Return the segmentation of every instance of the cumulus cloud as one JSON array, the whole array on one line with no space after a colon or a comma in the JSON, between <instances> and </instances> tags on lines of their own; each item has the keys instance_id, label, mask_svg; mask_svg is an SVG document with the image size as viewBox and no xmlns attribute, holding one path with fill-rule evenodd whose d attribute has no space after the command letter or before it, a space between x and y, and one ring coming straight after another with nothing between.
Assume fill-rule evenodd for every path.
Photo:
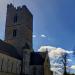
<instances>
[{"instance_id":1,"label":"cumulus cloud","mask_svg":"<svg viewBox=\"0 0 75 75\"><path fill-rule=\"evenodd\" d=\"M59 48L51 46L41 46L40 49L37 50L40 52L45 52L46 51L51 52L51 51L55 53L56 51L56 54L62 54L60 53L64 54L62 53L72 54L74 52L72 51L66 50L62 48ZM52 54L53 54L53 53L52 52Z\"/></svg>"},{"instance_id":2,"label":"cumulus cloud","mask_svg":"<svg viewBox=\"0 0 75 75\"><path fill-rule=\"evenodd\" d=\"M42 33L41 37L44 38L47 36L43 34Z\"/></svg>"},{"instance_id":3,"label":"cumulus cloud","mask_svg":"<svg viewBox=\"0 0 75 75\"><path fill-rule=\"evenodd\" d=\"M64 55L65 51L64 53L64 49L60 48L55 48L57 49L52 50L48 53L49 57L55 57L58 56L56 57L60 56L59 57L63 55Z\"/></svg>"},{"instance_id":4,"label":"cumulus cloud","mask_svg":"<svg viewBox=\"0 0 75 75\"><path fill-rule=\"evenodd\" d=\"M59 75L61 74L62 75L63 71L63 68L62 70L63 66L62 60L63 60L62 56L67 53L68 54L72 54L74 52L72 51L66 50L62 48L59 48L51 46L41 46L39 50L38 48L38 51L43 52L48 51L48 55L50 60L51 69L52 71L57 73ZM70 59L66 59L70 62L73 60ZM72 68L73 68L73 67L72 66Z\"/></svg>"},{"instance_id":5,"label":"cumulus cloud","mask_svg":"<svg viewBox=\"0 0 75 75\"><path fill-rule=\"evenodd\" d=\"M51 46L41 46L40 49L37 50L40 52L50 51L57 48L54 48L56 47Z\"/></svg>"}]
</instances>

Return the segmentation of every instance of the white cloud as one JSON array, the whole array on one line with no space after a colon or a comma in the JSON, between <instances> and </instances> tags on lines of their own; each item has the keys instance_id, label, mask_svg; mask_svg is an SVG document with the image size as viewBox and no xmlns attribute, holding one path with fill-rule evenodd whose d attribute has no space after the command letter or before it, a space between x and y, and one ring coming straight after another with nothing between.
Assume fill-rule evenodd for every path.
<instances>
[{"instance_id":1,"label":"white cloud","mask_svg":"<svg viewBox=\"0 0 75 75\"><path fill-rule=\"evenodd\" d=\"M37 50L40 52L51 51L51 50L56 49L56 47L50 46L41 46L40 49Z\"/></svg>"},{"instance_id":2,"label":"white cloud","mask_svg":"<svg viewBox=\"0 0 75 75\"><path fill-rule=\"evenodd\" d=\"M55 53L55 52L59 54L60 52L60 54L63 53L72 54L74 52L70 50L71 51L67 50L66 50L62 48L58 48L51 46L41 46L39 50L38 48L38 51L43 52L47 51L50 52L51 52L51 51Z\"/></svg>"},{"instance_id":3,"label":"white cloud","mask_svg":"<svg viewBox=\"0 0 75 75\"><path fill-rule=\"evenodd\" d=\"M40 37L44 38L48 36L45 35L43 33ZM33 38L35 38L37 36L33 34Z\"/></svg>"},{"instance_id":4,"label":"white cloud","mask_svg":"<svg viewBox=\"0 0 75 75\"><path fill-rule=\"evenodd\" d=\"M58 56L56 57L60 56L59 57L63 55L64 55L65 51L64 53L64 49L60 48L57 48L52 50L48 53L49 55L49 57L55 57Z\"/></svg>"},{"instance_id":5,"label":"white cloud","mask_svg":"<svg viewBox=\"0 0 75 75\"><path fill-rule=\"evenodd\" d=\"M71 54L75 52L73 51L71 51L65 50L66 53Z\"/></svg>"},{"instance_id":6,"label":"white cloud","mask_svg":"<svg viewBox=\"0 0 75 75\"><path fill-rule=\"evenodd\" d=\"M67 59L68 63L69 62L73 61L71 59Z\"/></svg>"},{"instance_id":7,"label":"white cloud","mask_svg":"<svg viewBox=\"0 0 75 75\"><path fill-rule=\"evenodd\" d=\"M48 37L46 35L42 34L41 37L43 38Z\"/></svg>"},{"instance_id":8,"label":"white cloud","mask_svg":"<svg viewBox=\"0 0 75 75\"><path fill-rule=\"evenodd\" d=\"M72 64L71 69L74 69L75 71L75 65L73 65Z\"/></svg>"},{"instance_id":9,"label":"white cloud","mask_svg":"<svg viewBox=\"0 0 75 75\"><path fill-rule=\"evenodd\" d=\"M62 48L58 48L51 46L41 46L39 50L38 48L38 51L43 52L48 51L48 53L50 61L51 67L51 69L54 73L54 71L57 72L58 75L61 75L59 74L63 73L63 69L61 68L63 68L63 64L61 60L63 60L63 58L61 58L65 53L70 54L74 53L73 52L73 51L66 50ZM69 59L66 59L69 61L67 62L71 62L73 60ZM74 68L74 66L70 67L73 68ZM60 69L60 70L59 71L59 69Z\"/></svg>"},{"instance_id":10,"label":"white cloud","mask_svg":"<svg viewBox=\"0 0 75 75\"><path fill-rule=\"evenodd\" d=\"M60 62L59 58L61 56L64 54L64 49L60 48L58 48L51 46L41 46L39 50L37 50L43 52L48 51L48 53L50 60L51 69L53 72L57 72L58 75L62 75L63 69L62 71L63 64L62 63L58 63L57 61L59 60L59 62ZM60 70L60 71L59 72L59 70ZM58 57L58 56L59 56L59 57Z\"/></svg>"},{"instance_id":11,"label":"white cloud","mask_svg":"<svg viewBox=\"0 0 75 75\"><path fill-rule=\"evenodd\" d=\"M37 35L33 35L33 38L37 37L35 36Z\"/></svg>"}]
</instances>

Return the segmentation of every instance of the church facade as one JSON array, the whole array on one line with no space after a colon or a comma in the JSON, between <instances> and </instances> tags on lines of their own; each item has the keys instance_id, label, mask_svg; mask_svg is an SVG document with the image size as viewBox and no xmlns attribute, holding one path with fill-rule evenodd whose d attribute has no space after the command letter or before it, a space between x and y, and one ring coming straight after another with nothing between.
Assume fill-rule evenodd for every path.
<instances>
[{"instance_id":1,"label":"church facade","mask_svg":"<svg viewBox=\"0 0 75 75\"><path fill-rule=\"evenodd\" d=\"M46 62L47 56L46 52L40 53L42 52L34 52L33 49L32 41L33 25L33 16L26 6L25 5L21 7L17 7L17 8L12 5L13 4L8 4L7 7L6 21L5 32L5 39L4 41L0 40L0 75L46 75L46 73L47 71L47 75L52 75L52 73L53 72L49 71L49 68L47 68L48 66L48 62ZM46 70L46 72L44 71ZM47 70L48 69L48 72Z\"/></svg>"}]
</instances>

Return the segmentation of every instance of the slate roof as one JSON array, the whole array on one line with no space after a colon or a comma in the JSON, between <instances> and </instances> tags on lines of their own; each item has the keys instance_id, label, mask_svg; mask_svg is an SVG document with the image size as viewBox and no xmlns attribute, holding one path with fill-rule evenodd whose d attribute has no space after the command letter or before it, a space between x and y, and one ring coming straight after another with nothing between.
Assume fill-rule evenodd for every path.
<instances>
[{"instance_id":1,"label":"slate roof","mask_svg":"<svg viewBox=\"0 0 75 75\"><path fill-rule=\"evenodd\" d=\"M21 60L22 58L18 53L16 48L9 44L1 40L0 41L0 53L6 54L10 56Z\"/></svg>"},{"instance_id":2,"label":"slate roof","mask_svg":"<svg viewBox=\"0 0 75 75\"><path fill-rule=\"evenodd\" d=\"M45 60L45 57L42 57L41 53L42 54L45 56L45 53L35 52L31 52L30 59L30 65L43 65Z\"/></svg>"}]
</instances>

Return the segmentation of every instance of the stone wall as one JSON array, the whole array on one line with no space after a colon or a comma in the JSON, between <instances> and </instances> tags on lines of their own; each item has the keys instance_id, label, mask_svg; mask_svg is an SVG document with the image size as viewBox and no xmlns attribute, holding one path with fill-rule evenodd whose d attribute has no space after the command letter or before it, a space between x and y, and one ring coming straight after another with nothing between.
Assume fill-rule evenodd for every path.
<instances>
[{"instance_id":1,"label":"stone wall","mask_svg":"<svg viewBox=\"0 0 75 75\"><path fill-rule=\"evenodd\" d=\"M19 75L21 70L21 61L20 60L9 56L4 54L0 53L0 75L17 75L15 74Z\"/></svg>"},{"instance_id":2,"label":"stone wall","mask_svg":"<svg viewBox=\"0 0 75 75\"><path fill-rule=\"evenodd\" d=\"M30 75L30 64L29 66L30 62L30 51L32 51L28 49L24 49L23 52L23 73L26 75Z\"/></svg>"},{"instance_id":3,"label":"stone wall","mask_svg":"<svg viewBox=\"0 0 75 75\"><path fill-rule=\"evenodd\" d=\"M21 51L19 52L19 50L23 50L22 49L22 47L26 44L24 43L29 43L27 44L31 47L29 48L32 48L32 39L33 25L33 17L29 10L28 10L26 6L24 6L16 8L11 4L10 3L7 7L6 23L5 32L5 40L6 42L11 44L17 48L18 52L20 53L21 53ZM14 31L15 30L16 34L15 32L15 36L13 36Z\"/></svg>"}]
</instances>

